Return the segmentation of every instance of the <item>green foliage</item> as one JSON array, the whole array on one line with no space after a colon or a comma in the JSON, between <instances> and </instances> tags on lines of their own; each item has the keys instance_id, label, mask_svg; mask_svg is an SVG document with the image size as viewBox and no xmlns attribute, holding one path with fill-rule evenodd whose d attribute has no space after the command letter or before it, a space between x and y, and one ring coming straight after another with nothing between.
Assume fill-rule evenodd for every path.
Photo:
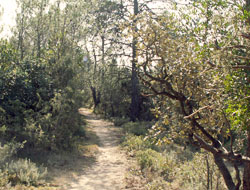
<instances>
[{"instance_id":1,"label":"green foliage","mask_svg":"<svg viewBox=\"0 0 250 190\"><path fill-rule=\"evenodd\" d=\"M38 185L41 181L45 177L47 173L47 169L42 167L39 167L34 163L27 159L19 159L16 161L12 160L9 164L8 162L5 168L8 173L8 177L10 182L14 185L20 183L30 186L31 185Z\"/></svg>"},{"instance_id":2,"label":"green foliage","mask_svg":"<svg viewBox=\"0 0 250 190\"><path fill-rule=\"evenodd\" d=\"M102 114L106 117L128 117L129 111L130 93L128 85L128 79L130 75L126 69L121 68L120 69L115 60L111 63L108 63L108 67L104 65L100 66L100 70L105 70L106 72L105 73L106 77L103 76L105 75L100 75L96 74L97 80L96 78L94 82L97 87L98 91L99 92L101 97L100 99L100 103L97 108L98 113Z\"/></svg>"},{"instance_id":3,"label":"green foliage","mask_svg":"<svg viewBox=\"0 0 250 190\"><path fill-rule=\"evenodd\" d=\"M8 172L5 167L6 163L10 161L16 153L18 149L22 147L22 145L21 144L13 143L8 143L10 144L5 144L2 146L0 146L0 188L3 187L5 187L9 185L10 181L9 182L9 177Z\"/></svg>"},{"instance_id":4,"label":"green foliage","mask_svg":"<svg viewBox=\"0 0 250 190\"><path fill-rule=\"evenodd\" d=\"M50 134L49 134L56 146L62 148L67 149L72 148L78 137L84 137L85 133L84 131L84 127L82 126L83 122L82 118L78 112L79 105L82 103L77 101L71 96L75 96L71 88L66 88L64 93L60 93L56 94L54 98L51 100L51 104L53 108L52 115L49 121L49 124L53 127L51 130Z\"/></svg>"},{"instance_id":5,"label":"green foliage","mask_svg":"<svg viewBox=\"0 0 250 190\"><path fill-rule=\"evenodd\" d=\"M152 122L128 122L123 125L122 126L125 133L134 134L132 135L142 136L140 135L145 136L147 133L149 128L150 129L152 126Z\"/></svg>"},{"instance_id":6,"label":"green foliage","mask_svg":"<svg viewBox=\"0 0 250 190\"><path fill-rule=\"evenodd\" d=\"M153 143L147 140L144 140L142 136L137 136L127 135L123 144L125 150L128 151L129 155L135 156L139 166L143 173L149 180L146 186L147 189L163 189L167 187L177 187L181 189L193 189L198 190L203 189L207 189L209 184L209 189L217 189L222 190L227 189L224 182L223 178L213 160L212 155L204 153L197 152L193 152L193 150L188 147L185 150L181 147L174 145L170 145L162 147L160 151L159 147L158 150Z\"/></svg>"},{"instance_id":7,"label":"green foliage","mask_svg":"<svg viewBox=\"0 0 250 190\"><path fill-rule=\"evenodd\" d=\"M208 154L200 153L195 153L195 154L192 160L189 160L180 165L180 166L176 171L175 177L176 181L178 181L181 188L189 190L211 189L225 190L227 189L225 185L224 181L217 167L213 161L213 159L212 155Z\"/></svg>"},{"instance_id":8,"label":"green foliage","mask_svg":"<svg viewBox=\"0 0 250 190\"><path fill-rule=\"evenodd\" d=\"M17 53L15 49L13 47L7 40L2 40L1 38L0 43L0 61L1 65L0 66L0 71L2 75L2 72L8 72L9 67L14 67L14 65L13 61L15 61L17 57Z\"/></svg>"},{"instance_id":9,"label":"green foliage","mask_svg":"<svg viewBox=\"0 0 250 190\"><path fill-rule=\"evenodd\" d=\"M149 190L165 190L167 185L166 181L162 179L155 179L153 180L146 185L146 189Z\"/></svg>"},{"instance_id":10,"label":"green foliage","mask_svg":"<svg viewBox=\"0 0 250 190\"><path fill-rule=\"evenodd\" d=\"M12 142L11 143L5 144L2 146L0 146L0 168L1 170L1 166L2 166L12 158L17 152L19 150L24 147L23 146L24 144Z\"/></svg>"},{"instance_id":11,"label":"green foliage","mask_svg":"<svg viewBox=\"0 0 250 190\"><path fill-rule=\"evenodd\" d=\"M246 143L244 142L246 131L249 132L249 66L249 26L247 26L239 19L242 11L236 4L232 5L226 1L216 2L208 0L200 0L192 3L178 10L182 13L177 15L167 13L156 17L149 13L141 14L137 20L139 26L136 36L138 37L138 64L140 72L140 78L149 88L145 90L145 94L153 93L155 95L153 99L157 108L154 109L155 115L158 119L157 123L151 131L153 140L159 144L174 142L183 145L188 142L214 154L219 159L224 162L225 157L215 152L239 152L245 149ZM224 179L230 190L237 185L229 178L224 175ZM236 161L228 156L226 159L234 165ZM220 171L229 171L218 164ZM229 137L231 141L231 146L228 145ZM245 163L245 171L249 170ZM135 36L131 31L131 38ZM244 155L249 155L249 152L245 152ZM198 14L200 18L195 18ZM132 27L128 27L130 31Z\"/></svg>"},{"instance_id":12,"label":"green foliage","mask_svg":"<svg viewBox=\"0 0 250 190\"><path fill-rule=\"evenodd\" d=\"M225 89L226 91L229 95L227 103L226 114L228 115L230 122L232 131L233 130L234 130L238 131L243 129L244 130L249 130L250 106L249 102L250 90L249 81L250 75L249 71L236 71L229 75L228 75L225 81Z\"/></svg>"},{"instance_id":13,"label":"green foliage","mask_svg":"<svg viewBox=\"0 0 250 190\"><path fill-rule=\"evenodd\" d=\"M0 168L0 190L1 188L1 187L5 187L9 185L8 173L6 171L2 171Z\"/></svg>"},{"instance_id":14,"label":"green foliage","mask_svg":"<svg viewBox=\"0 0 250 190\"><path fill-rule=\"evenodd\" d=\"M18 159L14 158L19 149L23 148L23 144L17 143L12 143L6 144L4 146L0 146L0 187L7 187L9 184L14 185L21 183L27 185L38 185L41 181L46 176L47 170L47 169L43 167L39 167L34 163L27 159Z\"/></svg>"},{"instance_id":15,"label":"green foliage","mask_svg":"<svg viewBox=\"0 0 250 190\"><path fill-rule=\"evenodd\" d=\"M5 67L6 72L0 72L0 87L1 93L0 110L1 114L0 119L0 135L3 140L8 141L14 138L18 142L26 141L25 147L29 148L41 148L50 149L65 148L69 149L73 146L79 136L84 137L84 129L81 123L82 121L81 117L78 113L78 109L82 102L82 95L79 88L79 84L78 73L73 70L71 60L66 56L62 59L62 63L55 64L52 68L48 63L48 60L40 60L27 57L21 61L16 59L12 52L16 51L6 42L1 42L0 46L2 49L7 48L4 52L9 53L10 58L6 59L6 54L1 54L1 59L5 64L1 63L0 65Z\"/></svg>"},{"instance_id":16,"label":"green foliage","mask_svg":"<svg viewBox=\"0 0 250 190\"><path fill-rule=\"evenodd\" d=\"M184 146L188 139L200 145L197 135L218 152L228 148L227 152L243 152L245 145L245 134L249 129L249 81L249 73L246 69L234 70L234 66L249 66L249 29L244 22L249 20L249 7L244 7L241 2L199 0L180 7L174 6L177 10L173 13L166 12L160 15L148 13L139 14L137 18L130 16L124 4L108 0L86 1L60 1L51 3L47 0L29 1L18 0L18 12L13 36L10 41L0 41L0 136L1 142L10 142L14 140L20 143L26 142L24 150L40 150L72 149L79 139L86 136L78 110L83 102L90 105L95 97L90 88L94 89L99 101L94 101L96 110L107 117L115 117L128 118L132 109L128 108L131 103L130 97L132 93L131 76L131 68L122 67L123 57L119 57L120 54L127 54L127 48L132 45L126 42L134 38L138 63L135 69L144 85L140 82L138 87L145 92L138 100L140 114L136 116L140 120L152 120L151 107L155 106L154 113L158 121L145 141L144 136L152 125L144 122L127 122L127 119L115 119L115 125L123 127L125 133L132 134L125 138L124 145L128 151L139 151L136 155L142 168L151 170L169 179L173 172L168 168L175 164L174 158L179 160L188 171L193 167L199 168L198 163L206 160L210 162L210 157L195 156L190 167L179 149L162 153L157 152L153 142L163 147L164 143L174 142ZM37 169L32 169L34 176L28 173L28 167L37 168L28 159L8 163L11 170L26 171L16 176L18 180L28 184L39 175ZM179 175L188 180L182 185L193 183L192 188L204 188L205 177L200 172L206 170L201 167L198 172L202 177L198 178L194 172L195 180L181 169ZM0 164L5 163L15 154L19 146L7 144L0 148ZM151 189L163 188L152 183ZM231 151L228 141L229 136L233 144ZM5 172L0 172L4 179L1 183L5 184ZM152 91L159 96L150 97ZM66 6L62 10L59 2ZM146 6L140 6L142 13ZM129 21L121 25L124 19ZM25 168L19 169L22 163ZM125 57L125 65L129 62Z\"/></svg>"},{"instance_id":17,"label":"green foliage","mask_svg":"<svg viewBox=\"0 0 250 190\"><path fill-rule=\"evenodd\" d=\"M125 148L127 151L132 153L140 150L144 150L149 148L153 148L154 147L150 141L146 140L141 136L138 136L132 135L131 134L126 136L123 143L122 144Z\"/></svg>"},{"instance_id":18,"label":"green foliage","mask_svg":"<svg viewBox=\"0 0 250 190\"><path fill-rule=\"evenodd\" d=\"M114 124L114 125L119 127L129 122L129 118L124 118L116 117L112 120Z\"/></svg>"},{"instance_id":19,"label":"green foliage","mask_svg":"<svg viewBox=\"0 0 250 190\"><path fill-rule=\"evenodd\" d=\"M142 170L147 169L145 170L149 170L152 172L157 173L161 176L164 177L165 180L172 180L175 166L176 165L175 160L171 159L169 159L163 154L151 149L144 149L146 150L141 150L136 153L136 157L139 164Z\"/></svg>"}]
</instances>

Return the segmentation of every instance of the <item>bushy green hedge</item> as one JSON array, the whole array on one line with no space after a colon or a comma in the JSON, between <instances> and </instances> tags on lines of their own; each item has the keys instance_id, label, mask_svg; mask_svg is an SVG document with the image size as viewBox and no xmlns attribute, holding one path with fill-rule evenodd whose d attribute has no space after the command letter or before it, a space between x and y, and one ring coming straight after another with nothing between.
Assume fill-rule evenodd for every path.
<instances>
[{"instance_id":1,"label":"bushy green hedge","mask_svg":"<svg viewBox=\"0 0 250 190\"><path fill-rule=\"evenodd\" d=\"M84 135L84 130L81 117L78 113L78 109L83 101L79 83L79 78L76 67L70 57L66 55L52 65L51 66L50 59L38 59L32 56L26 57L22 60L19 59L17 52L7 41L0 41L0 47L1 51L0 56L0 137L2 142L10 142L13 138L17 142L25 142L25 147L29 149L34 148L49 149L47 150L66 148L70 150L79 137Z\"/></svg>"}]
</instances>

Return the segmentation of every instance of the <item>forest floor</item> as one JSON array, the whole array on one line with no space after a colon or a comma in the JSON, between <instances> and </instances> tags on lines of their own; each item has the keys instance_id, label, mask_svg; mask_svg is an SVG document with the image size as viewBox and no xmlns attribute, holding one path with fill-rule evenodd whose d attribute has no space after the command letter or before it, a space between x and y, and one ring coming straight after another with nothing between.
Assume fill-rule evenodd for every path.
<instances>
[{"instance_id":1,"label":"forest floor","mask_svg":"<svg viewBox=\"0 0 250 190\"><path fill-rule=\"evenodd\" d=\"M52 175L56 176L53 180L60 190L105 190L142 189L133 185L128 185L127 180L131 181L128 172L129 168L131 168L130 163L125 154L120 148L119 144L121 137L121 129L115 126L110 122L101 119L88 109L82 108L78 112L86 117L87 124L86 135L88 139L88 144L82 145L83 154L76 157L72 155L71 161L66 161L59 166L54 168Z\"/></svg>"}]
</instances>

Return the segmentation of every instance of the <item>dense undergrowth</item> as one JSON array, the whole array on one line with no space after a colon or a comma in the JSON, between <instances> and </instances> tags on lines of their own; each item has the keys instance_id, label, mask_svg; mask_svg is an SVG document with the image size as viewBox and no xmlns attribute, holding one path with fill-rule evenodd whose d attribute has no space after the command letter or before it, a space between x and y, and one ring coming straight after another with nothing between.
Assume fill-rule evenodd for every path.
<instances>
[{"instance_id":1,"label":"dense undergrowth","mask_svg":"<svg viewBox=\"0 0 250 190\"><path fill-rule=\"evenodd\" d=\"M149 126L149 123L141 122L136 122L134 123L130 122L124 123L123 120L116 119L116 123L120 124L123 123L121 126L126 134L123 140L122 145L128 155L136 160L139 172L137 172L146 179L145 189L151 190L176 189L199 190L207 189L216 190L227 190L224 181L216 165L214 164L212 155L188 146L184 147L174 144L167 144L158 146L149 138L147 138ZM137 173L132 170L134 174Z\"/></svg>"},{"instance_id":2,"label":"dense undergrowth","mask_svg":"<svg viewBox=\"0 0 250 190\"><path fill-rule=\"evenodd\" d=\"M32 56L28 56L22 59L13 45L5 40L1 40L0 43L0 92L0 170L0 187L4 189L13 189L14 186L23 185L28 187L35 186L40 186L45 183L47 169L42 165L48 165L47 161L37 162L39 155L52 153L59 154L64 151L70 152L75 150L78 143L85 138L84 119L78 112L83 100L79 76L79 69L77 65L77 57L65 55L55 61L53 56L39 59Z\"/></svg>"},{"instance_id":3,"label":"dense undergrowth","mask_svg":"<svg viewBox=\"0 0 250 190\"><path fill-rule=\"evenodd\" d=\"M83 103L106 117L122 117L123 119L113 119L115 124L123 127L126 136L123 144L128 153L137 160L143 175L148 179L147 188L151 190L169 188L178 189L226 189L220 173L228 173L224 177L228 189L237 189L242 183L243 189L250 189L250 168L249 159L250 155L249 102L250 93L249 50L249 42L250 8L249 1L213 1L209 0L193 1L179 8L176 3L169 3L168 10L153 14L148 1L113 1L107 0L81 1L17 0L16 24L12 29L12 36L7 40L0 39L0 187L6 189L21 186L39 186L45 178L47 161L39 161L38 155L59 154L63 151L70 152L78 146L79 140L84 140L85 134L83 119L77 112ZM244 178L238 175L236 180L232 180L233 172L231 165L235 166L236 175L244 164ZM128 122L132 121L150 121L155 119L159 122L148 136L147 131L151 126L150 122ZM183 148L186 142L198 147L197 151L190 145ZM216 156L219 172L213 161ZM134 6L134 14L130 11Z\"/></svg>"}]
</instances>

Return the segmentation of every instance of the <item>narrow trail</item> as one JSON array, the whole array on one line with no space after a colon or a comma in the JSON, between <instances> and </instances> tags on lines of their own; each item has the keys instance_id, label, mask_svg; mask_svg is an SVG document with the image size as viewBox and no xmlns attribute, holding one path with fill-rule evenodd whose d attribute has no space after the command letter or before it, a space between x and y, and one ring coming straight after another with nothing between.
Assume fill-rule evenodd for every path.
<instances>
[{"instance_id":1,"label":"narrow trail","mask_svg":"<svg viewBox=\"0 0 250 190\"><path fill-rule=\"evenodd\" d=\"M121 151L118 145L119 139L119 129L115 128L112 123L99 119L95 114L91 113L91 111L83 108L78 111L87 118L88 127L94 132L99 139L99 148L98 152L96 156L96 162L88 167L86 167L82 174L76 177L77 178L66 184L65 190L120 190L125 189L125 185L124 180L126 172L128 165L125 155Z\"/></svg>"}]
</instances>

